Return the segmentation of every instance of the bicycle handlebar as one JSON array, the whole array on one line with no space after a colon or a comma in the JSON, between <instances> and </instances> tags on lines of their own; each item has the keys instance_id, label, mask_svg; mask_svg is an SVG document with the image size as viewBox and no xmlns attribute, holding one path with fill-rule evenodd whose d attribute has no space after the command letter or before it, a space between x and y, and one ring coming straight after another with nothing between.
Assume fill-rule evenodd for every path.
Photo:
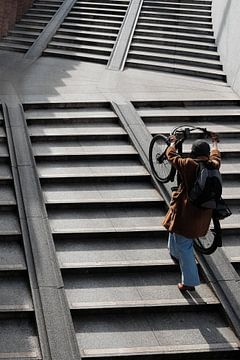
<instances>
[{"instance_id":1,"label":"bicycle handlebar","mask_svg":"<svg viewBox=\"0 0 240 360\"><path fill-rule=\"evenodd\" d=\"M211 132L209 131L205 128L192 126L193 125L182 125L177 127L172 130L171 135L176 135L176 133L181 133L186 136L191 132L194 131L199 130L205 134L207 136L211 136Z\"/></svg>"}]
</instances>

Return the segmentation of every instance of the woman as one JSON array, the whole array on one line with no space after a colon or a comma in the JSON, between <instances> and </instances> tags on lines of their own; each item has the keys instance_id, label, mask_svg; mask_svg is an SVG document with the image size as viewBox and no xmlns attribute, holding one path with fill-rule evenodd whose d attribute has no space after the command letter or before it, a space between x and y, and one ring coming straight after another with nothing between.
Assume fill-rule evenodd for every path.
<instances>
[{"instance_id":1,"label":"woman","mask_svg":"<svg viewBox=\"0 0 240 360\"><path fill-rule=\"evenodd\" d=\"M190 157L186 158L182 158L176 151L175 145L176 137L172 135L170 139L171 143L166 153L168 159L178 171L178 174L181 180L178 190L173 192L169 210L163 222L164 227L169 231L169 235L168 246L170 254L174 261L179 262L182 275L182 279L178 286L179 290L184 291L188 290L191 291L195 290L195 286L199 285L200 281L197 267L194 256L193 247L193 239L197 237L205 236L209 228L212 215L212 209L206 209L194 206L190 201L188 197L188 192L192 187L196 178L196 172L199 161L205 161L214 168L219 168L221 162L220 153L217 146L218 138L216 134L212 133L212 150L207 142L203 140L196 140L192 145Z\"/></svg>"}]
</instances>

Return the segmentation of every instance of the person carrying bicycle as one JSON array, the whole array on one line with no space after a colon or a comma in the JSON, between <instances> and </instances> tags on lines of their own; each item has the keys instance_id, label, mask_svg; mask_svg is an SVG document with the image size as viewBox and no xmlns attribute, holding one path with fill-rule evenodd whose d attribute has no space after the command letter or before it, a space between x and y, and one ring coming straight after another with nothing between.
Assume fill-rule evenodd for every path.
<instances>
[{"instance_id":1,"label":"person carrying bicycle","mask_svg":"<svg viewBox=\"0 0 240 360\"><path fill-rule=\"evenodd\" d=\"M169 209L164 219L163 224L165 228L169 231L168 247L170 254L174 261L179 262L182 276L181 283L177 284L180 291L194 291L196 286L200 284L199 276L193 250L193 239L199 237L205 236L208 231L212 215L212 209L206 209L198 207L192 204L188 197L188 192L193 186L196 176L196 172L198 165L198 161L205 161L214 168L220 168L221 160L221 156L217 146L218 138L216 134L212 132L211 136L212 140L212 151L207 141L199 139L195 141L192 145L190 157L182 158L176 151L175 143L177 139L174 135L170 136L171 143L166 152L166 157L178 171L178 178L180 178L180 183L177 190L172 193L172 197Z\"/></svg>"}]
</instances>

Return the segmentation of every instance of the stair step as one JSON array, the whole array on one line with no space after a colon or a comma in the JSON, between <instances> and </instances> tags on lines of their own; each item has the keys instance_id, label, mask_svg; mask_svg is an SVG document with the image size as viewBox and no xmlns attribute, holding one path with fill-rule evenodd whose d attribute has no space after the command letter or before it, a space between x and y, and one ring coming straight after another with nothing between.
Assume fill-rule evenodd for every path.
<instances>
[{"instance_id":1,"label":"stair step","mask_svg":"<svg viewBox=\"0 0 240 360\"><path fill-rule=\"evenodd\" d=\"M9 43L4 43L3 40L0 44L0 49L5 50L11 51L15 51L26 52L29 48L28 46L19 44Z\"/></svg>"},{"instance_id":2,"label":"stair step","mask_svg":"<svg viewBox=\"0 0 240 360\"><path fill-rule=\"evenodd\" d=\"M151 7L158 8L163 8L167 7L167 8L171 7L183 9L193 9L206 11L205 10L211 11L211 5L191 3L184 3L176 1L174 2L167 2L151 1L147 1L145 0L144 4L144 8L145 7L153 8Z\"/></svg>"},{"instance_id":3,"label":"stair step","mask_svg":"<svg viewBox=\"0 0 240 360\"><path fill-rule=\"evenodd\" d=\"M97 31L107 33L113 33L117 34L119 30L117 27L104 25L89 24L83 25L85 24L75 24L64 22L58 30L58 32L64 31L68 31L73 32L76 36L76 31L83 31L81 30L90 31Z\"/></svg>"},{"instance_id":4,"label":"stair step","mask_svg":"<svg viewBox=\"0 0 240 360\"><path fill-rule=\"evenodd\" d=\"M147 30L149 29L139 30L138 27L135 31L135 33L134 37L136 36L145 37L149 36L152 39L156 37L157 39L164 38L171 38L176 40L180 39L188 41L193 41L211 43L215 44L215 40L214 37L206 36L202 34L201 33L201 38L198 33L197 35L193 34L183 34L179 31L175 33L173 29L171 31Z\"/></svg>"},{"instance_id":5,"label":"stair step","mask_svg":"<svg viewBox=\"0 0 240 360\"><path fill-rule=\"evenodd\" d=\"M74 43L70 44L67 42L63 42L51 41L48 46L48 49L52 48L59 49L64 49L63 54L68 52L68 51L72 50L73 53L81 53L81 50L83 50L83 54L86 53L90 53L102 55L110 55L112 46L112 44L108 44L104 43L104 44L93 41L86 42L87 44L76 44ZM91 45L86 45L89 44Z\"/></svg>"},{"instance_id":6,"label":"stair step","mask_svg":"<svg viewBox=\"0 0 240 360\"><path fill-rule=\"evenodd\" d=\"M191 124L195 126L200 127L206 128L210 131L216 132L222 140L223 137L238 136L240 132L240 128L236 127L234 122L226 124L228 125L221 124L217 124L210 122L209 122L202 120L201 122L197 120L194 115L191 119ZM167 136L169 135L173 128L177 127L179 124L179 122L175 121L175 118L171 117L167 123L163 123L162 120L155 124L153 123L155 122L153 118L150 121L146 120L145 123L149 131L153 134L161 133ZM200 130L199 132L196 131L197 134L200 134ZM161 115L160 114L159 119L160 120L161 119Z\"/></svg>"},{"instance_id":7,"label":"stair step","mask_svg":"<svg viewBox=\"0 0 240 360\"><path fill-rule=\"evenodd\" d=\"M95 160L89 159L88 161L86 160L80 164L79 162L74 162L69 163L69 161L62 162L59 161L52 164L49 162L38 161L38 170L40 178L57 178L61 179L72 178L94 178L103 177L107 178L112 177L126 177L145 176L149 176L149 174L145 168L141 166L138 162L131 161L127 159L121 161L119 160L113 162L109 161L101 161L100 165L99 162ZM235 171L236 167L234 166L231 168ZM240 169L240 163L239 166Z\"/></svg>"},{"instance_id":8,"label":"stair step","mask_svg":"<svg viewBox=\"0 0 240 360\"><path fill-rule=\"evenodd\" d=\"M86 61L90 61L97 62L101 63L106 64L109 58L109 56L105 56L101 54L96 54L88 52L82 52L70 51L52 48L48 48L44 50L44 54L46 55L57 56L74 59ZM90 50L88 49L87 49L88 51ZM85 46L84 49L85 51Z\"/></svg>"},{"instance_id":9,"label":"stair step","mask_svg":"<svg viewBox=\"0 0 240 360\"><path fill-rule=\"evenodd\" d=\"M15 29L10 31L9 30L9 34L11 38L17 38L15 37L25 38L27 37L36 39L39 36L40 32L33 32L21 30Z\"/></svg>"},{"instance_id":10,"label":"stair step","mask_svg":"<svg viewBox=\"0 0 240 360\"><path fill-rule=\"evenodd\" d=\"M203 17L207 17L209 19L211 16L211 11L202 9L186 8L181 6L180 8L175 6L164 7L156 6L152 6L144 5L144 3L141 9L142 13L149 12L147 13L151 12L153 14L161 14L165 13L170 15L174 14L176 17L179 13L182 16L188 16L188 15L201 18Z\"/></svg>"},{"instance_id":11,"label":"stair step","mask_svg":"<svg viewBox=\"0 0 240 360\"><path fill-rule=\"evenodd\" d=\"M38 337L36 329L35 321L32 317L25 318L21 315L16 315L13 317L11 316L2 318L0 324L0 331L1 335L0 344L0 358L5 359L17 359L22 360L29 359L42 359Z\"/></svg>"},{"instance_id":12,"label":"stair step","mask_svg":"<svg viewBox=\"0 0 240 360\"><path fill-rule=\"evenodd\" d=\"M118 232L135 231L159 231L164 228L161 224L165 213L157 203L150 206L142 205L135 206L134 204L122 205L117 204L114 206L104 207L104 213L100 204L99 209L96 205L92 204L92 208L88 208L84 205L84 209L79 208L69 209L55 209L49 208L48 213L52 232L56 234L59 233L63 234L68 232L75 233L93 233L114 231Z\"/></svg>"},{"instance_id":13,"label":"stair step","mask_svg":"<svg viewBox=\"0 0 240 360\"><path fill-rule=\"evenodd\" d=\"M209 308L198 313L198 320L196 323L196 314L192 312L184 312L178 311L170 313L145 311L141 313L111 314L88 314L79 316L75 315L73 319L82 358L107 357L118 357L120 352L122 356L152 356L156 355L161 356L170 356L174 353L184 357L196 355L201 359L206 358L206 353L219 352L220 357L223 350L232 353L235 349L236 355L239 349L239 342L237 338L227 325L223 316L216 309L209 312ZM209 329L207 333L203 333L201 329L205 329ZM172 336L173 326L175 330L174 334L174 339ZM98 330L98 335L96 339L96 327ZM221 332L215 330L221 328Z\"/></svg>"},{"instance_id":14,"label":"stair step","mask_svg":"<svg viewBox=\"0 0 240 360\"><path fill-rule=\"evenodd\" d=\"M83 274L76 272L64 273L64 280L67 298L71 309L91 310L92 309L117 309L128 308L132 309L140 307L142 308L147 307L162 308L172 310L181 306L187 307L191 305L196 306L206 304L219 304L219 301L207 285L203 284L198 287L198 293L196 297L188 299L183 297L176 286L179 278L178 268L177 271L161 271L161 278L158 271L150 272L146 270L139 272L118 273L114 271L110 273Z\"/></svg>"},{"instance_id":15,"label":"stair step","mask_svg":"<svg viewBox=\"0 0 240 360\"><path fill-rule=\"evenodd\" d=\"M53 125L54 126L45 126L43 127L38 125L29 127L29 132L31 137L54 136L54 137L71 136L83 136L81 137L90 136L98 136L105 135L109 136L120 135L124 135L127 133L122 128L115 126L116 127L107 126L109 127L101 126L81 126L77 124L74 127L74 123L72 126L61 125L57 127Z\"/></svg>"},{"instance_id":16,"label":"stair step","mask_svg":"<svg viewBox=\"0 0 240 360\"><path fill-rule=\"evenodd\" d=\"M97 109L99 108L91 109L82 108L76 109L71 109L65 108L67 109L55 109L33 110L26 110L26 116L27 120L47 120L45 121L52 120L57 120L57 121L65 119L69 122L74 122L79 119L80 124L95 124L107 120L113 120L116 125L117 117L115 113L109 109ZM93 119L96 121L93 123Z\"/></svg>"},{"instance_id":17,"label":"stair step","mask_svg":"<svg viewBox=\"0 0 240 360\"><path fill-rule=\"evenodd\" d=\"M76 3L73 8L81 7L94 8L92 7L100 9L101 8L106 9L104 8L113 9L123 9L121 8L127 9L129 2L130 1L120 2L118 3L113 1L111 2L104 2L104 3L100 1L89 2L85 1L76 2Z\"/></svg>"},{"instance_id":18,"label":"stair step","mask_svg":"<svg viewBox=\"0 0 240 360\"><path fill-rule=\"evenodd\" d=\"M147 11L143 9L141 12L141 17L162 18L166 18L170 19L179 20L194 21L204 23L211 23L212 19L211 16L209 16L203 15L205 16L199 15L185 14L180 10L179 9L180 13L176 13L178 12L177 10L172 13L165 13L165 11L163 10L155 12L151 10L152 11Z\"/></svg>"},{"instance_id":19,"label":"stair step","mask_svg":"<svg viewBox=\"0 0 240 360\"><path fill-rule=\"evenodd\" d=\"M112 40L114 43L118 34L110 33L107 31L104 32L102 29L98 29L101 31L96 31L96 29L89 29L87 30L83 29L79 29L77 33L77 35L81 38L92 38ZM76 30L70 29L59 29L55 37L59 35L63 36L62 35L76 38Z\"/></svg>"},{"instance_id":20,"label":"stair step","mask_svg":"<svg viewBox=\"0 0 240 360\"><path fill-rule=\"evenodd\" d=\"M97 13L104 14L119 15L124 16L126 12L127 7L123 9L118 9L111 7L110 9L109 7L105 5L105 7L88 7L81 5L79 6L75 5L77 6L73 7L71 13L76 14L77 16L78 12L81 17L82 13L88 12L86 13Z\"/></svg>"},{"instance_id":21,"label":"stair step","mask_svg":"<svg viewBox=\"0 0 240 360\"><path fill-rule=\"evenodd\" d=\"M220 58L216 51L209 51L197 49L192 49L180 47L176 47L172 45L168 46L162 45L157 45L153 44L149 45L144 43L140 43L138 44L133 42L130 47L130 51L136 51L151 52L157 54L169 54L188 57L192 57L202 59L208 59L212 60L219 61Z\"/></svg>"},{"instance_id":22,"label":"stair step","mask_svg":"<svg viewBox=\"0 0 240 360\"><path fill-rule=\"evenodd\" d=\"M162 55L154 53L139 51L132 51L130 50L128 54L128 59L140 59L148 61L154 61L165 62L172 65L177 64L182 64L186 65L203 67L205 68L222 70L222 66L219 61L210 60L206 59L202 59L202 61L198 60L195 58L177 55L172 55L162 54Z\"/></svg>"},{"instance_id":23,"label":"stair step","mask_svg":"<svg viewBox=\"0 0 240 360\"><path fill-rule=\"evenodd\" d=\"M137 154L136 150L130 145L117 144L105 145L101 144L91 145L92 144L87 145L81 144L81 147L78 142L72 142L72 144L67 143L67 145L63 143L63 144L55 142L53 143L48 142L46 147L46 142L42 142L42 144L33 143L33 151L35 156L65 156L63 155L70 156L79 156L86 157L94 155L97 156L112 155L110 156L117 155L124 155L122 154L128 155Z\"/></svg>"},{"instance_id":24,"label":"stair step","mask_svg":"<svg viewBox=\"0 0 240 360\"><path fill-rule=\"evenodd\" d=\"M203 22L190 20L182 19L172 19L164 17L156 17L144 16L141 14L140 13L139 20L140 22L151 23L156 24L154 23L160 24L158 23L169 25L175 25L193 27L208 29L212 29L212 24L209 22Z\"/></svg>"},{"instance_id":25,"label":"stair step","mask_svg":"<svg viewBox=\"0 0 240 360\"><path fill-rule=\"evenodd\" d=\"M16 30L17 32L17 30L34 32L35 31L40 33L40 31L41 33L44 27L42 26L33 26L35 25L30 26L26 26L20 23L17 23L14 28L14 30Z\"/></svg>"},{"instance_id":26,"label":"stair step","mask_svg":"<svg viewBox=\"0 0 240 360\"><path fill-rule=\"evenodd\" d=\"M10 235L5 237L1 237L0 248L0 254L1 252L0 261L0 272L9 271L15 272L26 271L27 269L25 260L25 256L23 250L22 240L20 234L18 233L14 233L12 237Z\"/></svg>"},{"instance_id":27,"label":"stair step","mask_svg":"<svg viewBox=\"0 0 240 360\"><path fill-rule=\"evenodd\" d=\"M178 33L183 33L209 36L213 36L215 34L212 30L194 27L190 27L178 25L173 25L155 24L151 24L147 22L143 22L139 21L136 26L136 30L141 29L145 29L153 32L158 31L167 31L171 32L172 31Z\"/></svg>"},{"instance_id":28,"label":"stair step","mask_svg":"<svg viewBox=\"0 0 240 360\"><path fill-rule=\"evenodd\" d=\"M38 19L40 20L36 19L25 19L23 17L19 23L19 25L27 26L32 27L32 26L45 27L48 23L47 19L46 21L45 21Z\"/></svg>"},{"instance_id":29,"label":"stair step","mask_svg":"<svg viewBox=\"0 0 240 360\"><path fill-rule=\"evenodd\" d=\"M4 274L0 273L0 314L8 312L24 312L33 311L33 305L29 287L28 286L28 281L27 277L19 275L10 276L9 274ZM14 292L14 297L13 295Z\"/></svg>"},{"instance_id":30,"label":"stair step","mask_svg":"<svg viewBox=\"0 0 240 360\"><path fill-rule=\"evenodd\" d=\"M41 14L41 15L38 13L31 13L27 12L23 17L23 20L28 20L29 18L33 20L35 19L40 20L46 21L49 22L51 20L52 16L52 15Z\"/></svg>"},{"instance_id":31,"label":"stair step","mask_svg":"<svg viewBox=\"0 0 240 360\"><path fill-rule=\"evenodd\" d=\"M167 64L163 62L151 61L143 61L136 59L128 59L126 63L127 65L128 66L140 68L145 69L155 70L159 71L163 71L185 75L196 76L223 81L226 81L226 77L222 71L212 69L211 72L208 68L204 69L192 66L184 65L174 64L174 66L168 65Z\"/></svg>"},{"instance_id":32,"label":"stair step","mask_svg":"<svg viewBox=\"0 0 240 360\"><path fill-rule=\"evenodd\" d=\"M127 183L118 181L111 184L108 183L98 184L90 182L87 184L79 186L78 184L68 184L64 185L48 184L43 186L44 197L47 204L70 203L112 203L118 202L122 203L141 202L149 202L162 201L162 198L155 189L145 183ZM59 198L59 193L61 190L61 198Z\"/></svg>"},{"instance_id":33,"label":"stair step","mask_svg":"<svg viewBox=\"0 0 240 360\"><path fill-rule=\"evenodd\" d=\"M102 14L96 11L95 13L91 12L82 12L79 14L74 12L70 12L67 17L66 19L69 20L81 22L81 21L83 18L92 19L97 19L95 20L101 19L108 22L110 20L116 22L114 21L122 22L122 21L124 17L123 15Z\"/></svg>"},{"instance_id":34,"label":"stair step","mask_svg":"<svg viewBox=\"0 0 240 360\"><path fill-rule=\"evenodd\" d=\"M180 40L182 41L175 39L166 39L162 38L162 39L159 38L157 39L153 37L147 36L140 36L134 35L132 44L144 43L158 45L174 46L178 47L191 48L204 50L211 51L217 51L217 48L215 44L194 41Z\"/></svg>"},{"instance_id":35,"label":"stair step","mask_svg":"<svg viewBox=\"0 0 240 360\"><path fill-rule=\"evenodd\" d=\"M31 39L23 37L15 36L17 37L11 36L7 36L4 40L5 43L10 43L24 45L29 47L34 43L34 39Z\"/></svg>"},{"instance_id":36,"label":"stair step","mask_svg":"<svg viewBox=\"0 0 240 360\"><path fill-rule=\"evenodd\" d=\"M94 39L78 36L71 36L59 34L55 34L57 35L54 35L53 40L51 43L55 43L57 41L67 44L70 43L79 44L83 45L84 44L97 46L102 47L113 47L114 43L114 40L102 39L101 42L98 41Z\"/></svg>"},{"instance_id":37,"label":"stair step","mask_svg":"<svg viewBox=\"0 0 240 360\"><path fill-rule=\"evenodd\" d=\"M205 106L206 107L194 108L196 107L183 108L179 107L171 108L142 109L138 111L139 115L144 118L162 117L166 117L170 119L172 117L176 117L180 119L185 116L190 117L198 116L200 117L217 116L222 117L223 121L225 116L229 116L233 117L240 116L240 107L236 106L229 107ZM235 129L239 130L239 126L235 123L235 128ZM228 122L227 125L223 124L219 125L228 127ZM232 126L234 125L231 121ZM201 121L205 119L201 119Z\"/></svg>"},{"instance_id":38,"label":"stair step","mask_svg":"<svg viewBox=\"0 0 240 360\"><path fill-rule=\"evenodd\" d=\"M95 25L114 27L120 28L122 21L118 21L114 20L114 21L107 19L102 19L98 18L98 19L93 18L89 19L85 18L81 18L81 20L78 18L72 18L67 16L61 26L78 26L75 24L79 24L79 26L86 24L88 24L92 26Z\"/></svg>"}]
</instances>

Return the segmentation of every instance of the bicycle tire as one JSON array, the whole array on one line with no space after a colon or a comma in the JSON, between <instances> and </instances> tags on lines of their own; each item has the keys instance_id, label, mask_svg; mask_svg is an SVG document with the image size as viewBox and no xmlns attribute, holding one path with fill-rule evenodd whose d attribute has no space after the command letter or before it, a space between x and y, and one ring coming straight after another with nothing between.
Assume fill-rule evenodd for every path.
<instances>
[{"instance_id":1,"label":"bicycle tire","mask_svg":"<svg viewBox=\"0 0 240 360\"><path fill-rule=\"evenodd\" d=\"M205 237L199 238L194 239L194 249L198 252L202 254L209 255L215 252L217 248L222 246L222 236L220 223L218 219L212 218L213 224L213 229L210 230ZM210 236L213 236L213 239L210 239Z\"/></svg>"},{"instance_id":2,"label":"bicycle tire","mask_svg":"<svg viewBox=\"0 0 240 360\"><path fill-rule=\"evenodd\" d=\"M168 160L165 154L166 150L169 145L169 143L167 137L161 134L156 134L152 139L149 148L149 160L152 171L154 175L157 179L159 182L164 183L168 182L171 178L174 170L171 163Z\"/></svg>"}]
</instances>

